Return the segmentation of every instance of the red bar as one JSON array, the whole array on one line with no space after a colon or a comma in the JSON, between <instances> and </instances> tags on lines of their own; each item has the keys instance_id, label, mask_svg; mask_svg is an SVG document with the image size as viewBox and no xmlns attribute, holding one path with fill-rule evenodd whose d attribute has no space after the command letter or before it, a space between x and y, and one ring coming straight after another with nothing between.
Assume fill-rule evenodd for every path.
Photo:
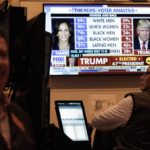
<instances>
[{"instance_id":1,"label":"red bar","mask_svg":"<svg viewBox=\"0 0 150 150\"><path fill-rule=\"evenodd\" d=\"M130 36L124 36L126 37L122 37L122 41L127 41L131 42L132 41L132 37Z\"/></svg>"},{"instance_id":2,"label":"red bar","mask_svg":"<svg viewBox=\"0 0 150 150\"><path fill-rule=\"evenodd\" d=\"M98 57L93 56L95 57L90 56L92 57L86 57L78 58L78 66L107 66L111 65L111 58L113 57L100 56L102 57L98 56Z\"/></svg>"},{"instance_id":3,"label":"red bar","mask_svg":"<svg viewBox=\"0 0 150 150\"><path fill-rule=\"evenodd\" d=\"M132 47L132 43L122 43L122 47L125 48L125 47L130 48Z\"/></svg>"},{"instance_id":4,"label":"red bar","mask_svg":"<svg viewBox=\"0 0 150 150\"><path fill-rule=\"evenodd\" d=\"M137 55L150 55L150 50L134 50L134 54Z\"/></svg>"},{"instance_id":5,"label":"red bar","mask_svg":"<svg viewBox=\"0 0 150 150\"><path fill-rule=\"evenodd\" d=\"M114 56L113 58L113 62L130 62L143 61L143 56Z\"/></svg>"},{"instance_id":6,"label":"red bar","mask_svg":"<svg viewBox=\"0 0 150 150\"><path fill-rule=\"evenodd\" d=\"M121 18L121 23L132 23L132 22L131 18Z\"/></svg>"},{"instance_id":7,"label":"red bar","mask_svg":"<svg viewBox=\"0 0 150 150\"><path fill-rule=\"evenodd\" d=\"M121 29L132 29L132 24L121 24Z\"/></svg>"},{"instance_id":8,"label":"red bar","mask_svg":"<svg viewBox=\"0 0 150 150\"><path fill-rule=\"evenodd\" d=\"M56 67L65 67L65 64L54 64L51 66Z\"/></svg>"},{"instance_id":9,"label":"red bar","mask_svg":"<svg viewBox=\"0 0 150 150\"><path fill-rule=\"evenodd\" d=\"M132 49L131 49L125 48L127 49L122 49L122 54L132 54L133 50L132 52Z\"/></svg>"},{"instance_id":10,"label":"red bar","mask_svg":"<svg viewBox=\"0 0 150 150\"><path fill-rule=\"evenodd\" d=\"M132 35L132 30L122 30L121 33L121 35Z\"/></svg>"}]
</instances>

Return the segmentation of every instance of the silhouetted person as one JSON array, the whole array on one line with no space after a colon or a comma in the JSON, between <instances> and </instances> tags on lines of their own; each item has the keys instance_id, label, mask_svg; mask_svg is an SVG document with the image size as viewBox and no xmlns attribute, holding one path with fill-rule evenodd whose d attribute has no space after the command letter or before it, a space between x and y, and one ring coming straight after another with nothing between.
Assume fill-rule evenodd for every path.
<instances>
[{"instance_id":1,"label":"silhouetted person","mask_svg":"<svg viewBox=\"0 0 150 150\"><path fill-rule=\"evenodd\" d=\"M17 105L9 100L7 96L3 93L3 89L8 79L9 75L10 66L9 61L9 55L6 37L4 32L3 29L0 28L0 150L33 150L34 148L34 140L31 127L30 119L28 115Z\"/></svg>"}]
</instances>

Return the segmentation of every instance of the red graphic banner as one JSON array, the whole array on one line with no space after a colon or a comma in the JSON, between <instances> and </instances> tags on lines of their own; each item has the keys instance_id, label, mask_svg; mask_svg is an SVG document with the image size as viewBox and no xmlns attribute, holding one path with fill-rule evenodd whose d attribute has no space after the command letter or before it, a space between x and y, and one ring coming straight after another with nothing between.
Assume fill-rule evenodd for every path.
<instances>
[{"instance_id":1,"label":"red graphic banner","mask_svg":"<svg viewBox=\"0 0 150 150\"><path fill-rule=\"evenodd\" d=\"M132 22L131 18L121 18L121 23L132 23Z\"/></svg>"},{"instance_id":2,"label":"red graphic banner","mask_svg":"<svg viewBox=\"0 0 150 150\"><path fill-rule=\"evenodd\" d=\"M150 50L134 50L134 54L137 55L150 55Z\"/></svg>"},{"instance_id":3,"label":"red graphic banner","mask_svg":"<svg viewBox=\"0 0 150 150\"><path fill-rule=\"evenodd\" d=\"M132 24L121 24L121 29L132 29Z\"/></svg>"},{"instance_id":4,"label":"red graphic banner","mask_svg":"<svg viewBox=\"0 0 150 150\"><path fill-rule=\"evenodd\" d=\"M120 56L116 56L114 57L113 58L113 62L119 62L117 61L122 62L127 62L125 61L130 62L135 61L133 62L139 61L143 61L143 57L141 56L123 56L125 57Z\"/></svg>"},{"instance_id":5,"label":"red graphic banner","mask_svg":"<svg viewBox=\"0 0 150 150\"><path fill-rule=\"evenodd\" d=\"M127 49L122 49L122 54L132 54L133 50L132 52L132 49L131 49L125 48Z\"/></svg>"},{"instance_id":6,"label":"red graphic banner","mask_svg":"<svg viewBox=\"0 0 150 150\"><path fill-rule=\"evenodd\" d=\"M122 43L122 48L127 47L127 48L131 48L132 47L132 43Z\"/></svg>"},{"instance_id":7,"label":"red graphic banner","mask_svg":"<svg viewBox=\"0 0 150 150\"><path fill-rule=\"evenodd\" d=\"M132 35L132 30L122 30L121 33L121 35Z\"/></svg>"},{"instance_id":8,"label":"red graphic banner","mask_svg":"<svg viewBox=\"0 0 150 150\"><path fill-rule=\"evenodd\" d=\"M91 66L90 70L92 67L93 66L138 66L147 65L147 62L145 61L149 61L147 59L149 58L150 61L150 57L144 56L145 57L141 56L112 56L108 57L104 56L98 57L92 56L88 56L86 57L78 58L78 64L79 68L81 65L81 67L86 66Z\"/></svg>"},{"instance_id":9,"label":"red graphic banner","mask_svg":"<svg viewBox=\"0 0 150 150\"><path fill-rule=\"evenodd\" d=\"M65 64L54 64L51 66L56 67L65 67Z\"/></svg>"},{"instance_id":10,"label":"red graphic banner","mask_svg":"<svg viewBox=\"0 0 150 150\"><path fill-rule=\"evenodd\" d=\"M107 66L111 65L111 57L81 57L83 58L78 58L78 66Z\"/></svg>"},{"instance_id":11,"label":"red graphic banner","mask_svg":"<svg viewBox=\"0 0 150 150\"><path fill-rule=\"evenodd\" d=\"M128 42L132 41L132 37L130 36L124 36L126 37L122 37L122 41L130 41Z\"/></svg>"}]
</instances>

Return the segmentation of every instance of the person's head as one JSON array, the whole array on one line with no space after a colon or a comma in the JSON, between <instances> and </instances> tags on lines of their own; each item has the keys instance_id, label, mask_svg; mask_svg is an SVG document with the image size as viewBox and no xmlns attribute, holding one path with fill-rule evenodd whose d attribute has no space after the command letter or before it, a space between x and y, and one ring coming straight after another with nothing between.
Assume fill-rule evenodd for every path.
<instances>
[{"instance_id":1,"label":"person's head","mask_svg":"<svg viewBox=\"0 0 150 150\"><path fill-rule=\"evenodd\" d=\"M148 67L146 72L144 73L145 74L140 77L141 82L140 86L140 90L144 92L145 91L149 89L150 89L150 64L149 67Z\"/></svg>"},{"instance_id":2,"label":"person's head","mask_svg":"<svg viewBox=\"0 0 150 150\"><path fill-rule=\"evenodd\" d=\"M73 29L71 25L69 20L65 19L61 19L57 21L54 26L53 37L54 35L54 42L57 43L60 41L64 42L68 42L68 44L73 44L73 40L74 34Z\"/></svg>"},{"instance_id":3,"label":"person's head","mask_svg":"<svg viewBox=\"0 0 150 150\"><path fill-rule=\"evenodd\" d=\"M76 58L69 58L68 60L70 64L71 65L75 65Z\"/></svg>"},{"instance_id":4,"label":"person's head","mask_svg":"<svg viewBox=\"0 0 150 150\"><path fill-rule=\"evenodd\" d=\"M150 35L150 24L149 20L143 19L142 19L138 21L137 26L137 32L140 38L143 42L145 42L149 39Z\"/></svg>"},{"instance_id":5,"label":"person's head","mask_svg":"<svg viewBox=\"0 0 150 150\"><path fill-rule=\"evenodd\" d=\"M1 27L0 29L0 90L2 90L6 83L8 79L9 75L9 59L8 48L7 43L6 36L3 29Z\"/></svg>"}]
</instances>

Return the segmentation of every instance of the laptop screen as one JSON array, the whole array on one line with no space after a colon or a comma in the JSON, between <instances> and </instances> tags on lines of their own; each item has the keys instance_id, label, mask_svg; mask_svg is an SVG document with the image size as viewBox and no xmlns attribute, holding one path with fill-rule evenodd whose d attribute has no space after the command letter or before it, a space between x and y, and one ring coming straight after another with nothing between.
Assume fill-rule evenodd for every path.
<instances>
[{"instance_id":1,"label":"laptop screen","mask_svg":"<svg viewBox=\"0 0 150 150\"><path fill-rule=\"evenodd\" d=\"M65 134L74 141L89 141L86 125L83 113L83 111L81 103L79 102L67 103L68 102L64 103L58 103L58 107L60 114L60 118L62 122L63 129Z\"/></svg>"}]
</instances>

